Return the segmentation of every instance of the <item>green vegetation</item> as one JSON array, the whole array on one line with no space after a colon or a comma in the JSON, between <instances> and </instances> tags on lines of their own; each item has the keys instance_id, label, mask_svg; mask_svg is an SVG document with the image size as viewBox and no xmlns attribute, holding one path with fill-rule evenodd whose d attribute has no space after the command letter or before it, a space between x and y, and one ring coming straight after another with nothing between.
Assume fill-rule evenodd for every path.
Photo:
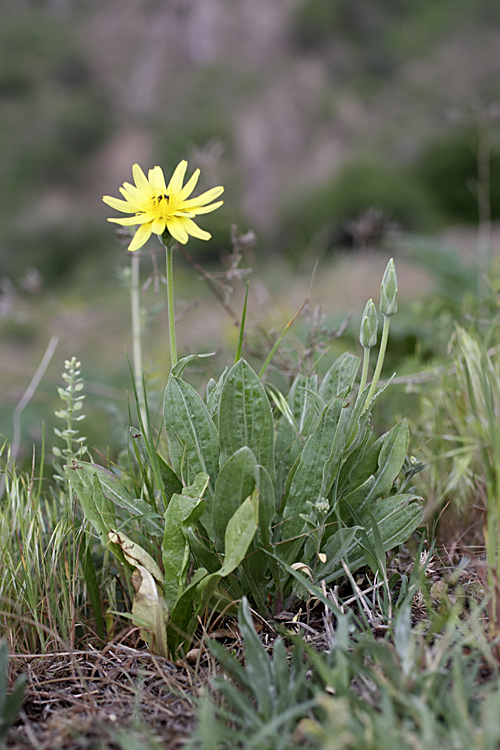
<instances>
[{"instance_id":1,"label":"green vegetation","mask_svg":"<svg viewBox=\"0 0 500 750\"><path fill-rule=\"evenodd\" d=\"M332 736L340 737L346 750L391 747L494 750L499 740L497 638L499 617L495 583L498 565L496 425L498 372L495 362L497 328L493 318L484 337L475 326L455 328L453 357L420 383L416 374L406 409L412 432L411 453L406 420L397 422L403 403L396 385L377 383L392 319L397 320L397 283L392 260L383 277L379 310L384 322L377 366L370 356L378 341L377 308L370 299L361 320L360 339L364 354L361 381L357 386L360 360L347 352L314 373L297 375L287 395L267 377L271 355L258 373L242 358L246 335L242 326L234 365L209 382L203 398L183 377L188 368L210 362L208 357L186 356L172 369L165 390L163 420L146 410L147 426L131 418L129 448L117 462L87 463L83 425L85 385L76 358L66 361L54 452L55 476L43 480L43 455L31 478L13 467L6 444L3 450L5 486L1 518L2 627L15 654L97 649L109 643L130 619L153 653L219 663L226 676L214 679L201 702L191 696L193 715L188 745L194 749L308 747L329 750ZM444 570L433 548L432 536L413 534L423 518L422 496L429 514L442 516L441 506L452 497L456 515L466 517L479 491L485 498L485 536L477 529L487 554L483 561L473 556ZM215 622L231 622L238 610L241 651L202 636L218 633ZM144 737L144 747L156 747L145 716L131 724L131 737ZM383 404L384 421L396 425L384 431L371 425ZM270 354L278 359L288 324ZM257 614L265 631L256 633Z\"/></svg>"},{"instance_id":2,"label":"green vegetation","mask_svg":"<svg viewBox=\"0 0 500 750\"><path fill-rule=\"evenodd\" d=\"M427 0L415 6L393 0L301 0L248 14L249 5L139 3L132 14L122 2L8 2L0 27L0 346L0 376L6 376L7 395L0 408L0 541L0 746L138 750L185 747L195 750L436 750L497 750L500 745L500 364L497 226L500 215L500 160L497 105L499 8L495 0ZM167 241L166 277L152 241L130 258L114 238L100 197L130 177L130 165L174 167L184 157L201 169L200 191L224 183L224 207L201 222L213 241L191 241L184 255ZM161 201L150 184L148 198L153 213Z\"/></svg>"}]
</instances>

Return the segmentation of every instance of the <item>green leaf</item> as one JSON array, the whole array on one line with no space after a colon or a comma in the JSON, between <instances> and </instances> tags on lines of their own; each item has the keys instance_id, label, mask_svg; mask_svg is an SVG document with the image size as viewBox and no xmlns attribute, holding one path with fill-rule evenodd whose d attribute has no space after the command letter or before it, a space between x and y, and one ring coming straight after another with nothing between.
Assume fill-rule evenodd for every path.
<instances>
[{"instance_id":1,"label":"green leaf","mask_svg":"<svg viewBox=\"0 0 500 750\"><path fill-rule=\"evenodd\" d=\"M198 568L195 572L189 584L179 596L174 608L171 612L168 635L169 647L172 653L175 653L186 639L189 642L197 626L197 619L198 610L195 606L196 593L199 585L207 576L207 570L203 568Z\"/></svg>"},{"instance_id":2,"label":"green leaf","mask_svg":"<svg viewBox=\"0 0 500 750\"><path fill-rule=\"evenodd\" d=\"M366 502L368 503L388 493L392 487L397 476L402 468L408 447L409 437L409 432L406 420L403 420L396 425L386 434L378 459L378 470L375 483L369 493Z\"/></svg>"},{"instance_id":3,"label":"green leaf","mask_svg":"<svg viewBox=\"0 0 500 750\"><path fill-rule=\"evenodd\" d=\"M331 575L343 571L341 564L343 558L348 559L349 552L358 544L356 540L356 534L360 527L358 526L352 526L340 529L327 540L321 551L326 557L326 562L321 564L318 568L314 577L314 581L319 584L322 580L329 581Z\"/></svg>"},{"instance_id":4,"label":"green leaf","mask_svg":"<svg viewBox=\"0 0 500 750\"><path fill-rule=\"evenodd\" d=\"M299 375L296 376L286 400L290 408L292 416L295 421L299 433L305 437L309 435L317 419L317 413L307 393L316 393L318 389L318 379L316 375L310 376Z\"/></svg>"},{"instance_id":5,"label":"green leaf","mask_svg":"<svg viewBox=\"0 0 500 750\"><path fill-rule=\"evenodd\" d=\"M77 495L86 519L90 522L98 534L102 544L106 546L108 542L108 533L116 524L113 506L104 495L96 473L84 470L84 464L74 463L71 467L65 466L64 471L74 491Z\"/></svg>"},{"instance_id":6,"label":"green leaf","mask_svg":"<svg viewBox=\"0 0 500 750\"><path fill-rule=\"evenodd\" d=\"M215 572L221 568L221 562L218 556L210 549L205 545L193 528L188 527L186 536L192 553L196 562L210 573Z\"/></svg>"},{"instance_id":7,"label":"green leaf","mask_svg":"<svg viewBox=\"0 0 500 750\"><path fill-rule=\"evenodd\" d=\"M156 451L156 460L163 485L165 501L167 504L174 493L182 492L182 484L180 480L173 470L161 456ZM145 439L142 434L130 427L131 436L138 448L143 459L152 470L154 470L149 454Z\"/></svg>"},{"instance_id":8,"label":"green leaf","mask_svg":"<svg viewBox=\"0 0 500 750\"><path fill-rule=\"evenodd\" d=\"M221 466L240 448L247 447L252 451L258 463L265 467L273 481L275 476L274 457L274 427L271 406L265 390L259 378L245 360L241 359L232 368L226 377L221 395L219 414L219 428L221 452Z\"/></svg>"},{"instance_id":9,"label":"green leaf","mask_svg":"<svg viewBox=\"0 0 500 750\"><path fill-rule=\"evenodd\" d=\"M339 357L330 368L325 375L319 388L319 394L325 403L328 403L332 398L336 397L347 387L351 388L354 384L360 365L360 358L346 352Z\"/></svg>"},{"instance_id":10,"label":"green leaf","mask_svg":"<svg viewBox=\"0 0 500 750\"><path fill-rule=\"evenodd\" d=\"M175 364L171 371L171 375L175 377L181 378L183 373L185 369L192 361L206 358L211 357L215 355L215 353L203 353L201 354L192 354L182 358Z\"/></svg>"},{"instance_id":11,"label":"green leaf","mask_svg":"<svg viewBox=\"0 0 500 750\"><path fill-rule=\"evenodd\" d=\"M6 641L2 638L0 641L0 717L3 715L6 697L7 697L8 683L8 653Z\"/></svg>"},{"instance_id":12,"label":"green leaf","mask_svg":"<svg viewBox=\"0 0 500 750\"><path fill-rule=\"evenodd\" d=\"M198 612L202 612L207 605L221 578L228 576L241 564L255 535L258 525L258 497L256 491L252 496L247 498L234 514L227 525L224 545L226 552L224 562L220 570L201 581L197 594L198 602Z\"/></svg>"},{"instance_id":13,"label":"green leaf","mask_svg":"<svg viewBox=\"0 0 500 750\"><path fill-rule=\"evenodd\" d=\"M338 419L329 457L323 467L322 478L321 496L326 498L330 492L339 470L346 443L351 415L351 410L348 402L344 402Z\"/></svg>"},{"instance_id":14,"label":"green leaf","mask_svg":"<svg viewBox=\"0 0 500 750\"><path fill-rule=\"evenodd\" d=\"M347 495L356 489L368 479L376 473L378 466L378 456L382 446L382 442L380 439L368 446L371 435L371 427L367 424L363 431L363 438L353 450L351 445L345 452L349 454L343 463L339 478L339 493Z\"/></svg>"},{"instance_id":15,"label":"green leaf","mask_svg":"<svg viewBox=\"0 0 500 750\"><path fill-rule=\"evenodd\" d=\"M221 393L228 372L228 368L226 367L221 375L219 379L213 386L207 394L207 407L210 415L213 419L218 413Z\"/></svg>"},{"instance_id":16,"label":"green leaf","mask_svg":"<svg viewBox=\"0 0 500 750\"><path fill-rule=\"evenodd\" d=\"M407 541L413 532L423 520L424 512L418 501L423 500L418 495L408 494L395 495L377 501L371 508L375 521L379 528L385 551L389 550ZM366 528L370 528L371 520L361 512L361 519Z\"/></svg>"},{"instance_id":17,"label":"green leaf","mask_svg":"<svg viewBox=\"0 0 500 750\"><path fill-rule=\"evenodd\" d=\"M238 342L237 348L234 360L235 364L240 360L241 356L243 341L245 325L247 309L249 288L249 281L247 281L246 293L240 322L240 326Z\"/></svg>"},{"instance_id":18,"label":"green leaf","mask_svg":"<svg viewBox=\"0 0 500 750\"><path fill-rule=\"evenodd\" d=\"M267 471L263 466L257 465L254 470L255 483L258 491L259 499L259 532L260 540L263 546L267 546L271 544L272 538L272 525L275 514L275 507L274 490L272 482Z\"/></svg>"},{"instance_id":19,"label":"green leaf","mask_svg":"<svg viewBox=\"0 0 500 750\"><path fill-rule=\"evenodd\" d=\"M131 517L139 519L144 531L155 536L163 536L163 520L161 516L153 511L148 503L140 498L132 498L120 481L112 472L96 464L78 463L74 469L77 475L86 482L91 481L97 476L105 497L121 508L128 511ZM98 511L107 512L108 505L101 510L98 506ZM102 502L96 492L95 501ZM106 523L107 531L111 530Z\"/></svg>"},{"instance_id":20,"label":"green leaf","mask_svg":"<svg viewBox=\"0 0 500 750\"><path fill-rule=\"evenodd\" d=\"M280 403L285 399L278 393L273 395L283 416L279 420L275 446L276 465L275 498L278 506L282 495L286 480L291 468L295 463L302 451L304 443L314 427L318 419L318 414L307 394L317 390L317 376L306 377L298 374L293 383L285 403Z\"/></svg>"},{"instance_id":21,"label":"green leaf","mask_svg":"<svg viewBox=\"0 0 500 750\"><path fill-rule=\"evenodd\" d=\"M193 498L197 498L202 499L209 485L209 476L201 471L194 479L191 485L187 486L183 488L181 494Z\"/></svg>"},{"instance_id":22,"label":"green leaf","mask_svg":"<svg viewBox=\"0 0 500 750\"><path fill-rule=\"evenodd\" d=\"M227 525L225 537L225 556L224 563L219 572L220 577L226 576L233 572L243 559L246 553L258 527L258 494L254 491L253 495L247 498L234 514Z\"/></svg>"},{"instance_id":23,"label":"green leaf","mask_svg":"<svg viewBox=\"0 0 500 750\"><path fill-rule=\"evenodd\" d=\"M8 654L7 645L4 639L0 639L0 747L7 747L4 743L4 739L8 729L14 722L23 702L26 680L24 676L18 678L11 693L7 694L8 684Z\"/></svg>"},{"instance_id":24,"label":"green leaf","mask_svg":"<svg viewBox=\"0 0 500 750\"><path fill-rule=\"evenodd\" d=\"M230 653L226 647L214 640L206 638L205 642L211 652L215 657L228 675L241 687L246 690L250 691L251 687L245 671L236 658Z\"/></svg>"},{"instance_id":25,"label":"green leaf","mask_svg":"<svg viewBox=\"0 0 500 750\"><path fill-rule=\"evenodd\" d=\"M282 540L289 539L299 534L305 523L299 515L303 512L307 499L313 503L328 494L337 473L346 439L350 412L346 400L334 398L326 405L315 429L306 443L292 482L283 515Z\"/></svg>"},{"instance_id":26,"label":"green leaf","mask_svg":"<svg viewBox=\"0 0 500 750\"><path fill-rule=\"evenodd\" d=\"M272 670L273 676L273 681L276 686L276 692L278 696L285 696L288 690L290 679L290 673L287 656L287 650L282 638L279 637L274 641L273 652Z\"/></svg>"},{"instance_id":27,"label":"green leaf","mask_svg":"<svg viewBox=\"0 0 500 750\"><path fill-rule=\"evenodd\" d=\"M164 402L164 418L170 456L175 473L182 478L186 484L190 484L198 473L202 472L208 474L213 488L217 475L219 462L219 441L216 427L202 399L192 386L175 376L171 376L166 386Z\"/></svg>"},{"instance_id":28,"label":"green leaf","mask_svg":"<svg viewBox=\"0 0 500 750\"><path fill-rule=\"evenodd\" d=\"M185 495L174 494L164 515L165 521L165 528L162 546L162 557L164 569L164 592L167 605L172 610L185 585L187 577L190 549L187 533L188 527L196 524L204 509L204 502L197 497L189 497Z\"/></svg>"},{"instance_id":29,"label":"green leaf","mask_svg":"<svg viewBox=\"0 0 500 750\"><path fill-rule=\"evenodd\" d=\"M369 540L370 546L374 546L372 524L374 520L377 525L385 553L386 552L407 541L418 526L422 523L424 516L423 508L415 501L422 500L418 496L409 494L391 496L385 499L377 501L374 505L369 506L372 513L362 512L359 517ZM367 563L361 545L353 547L346 561L352 573ZM345 574L340 567L336 571L324 577L325 583L329 583Z\"/></svg>"},{"instance_id":30,"label":"green leaf","mask_svg":"<svg viewBox=\"0 0 500 750\"><path fill-rule=\"evenodd\" d=\"M230 519L246 498L252 494L255 486L254 472L257 462L250 448L244 446L234 453L223 466L219 474L215 487L212 516L213 527L216 545L219 550L224 550L223 545L227 526Z\"/></svg>"},{"instance_id":31,"label":"green leaf","mask_svg":"<svg viewBox=\"0 0 500 750\"><path fill-rule=\"evenodd\" d=\"M229 575L240 565L246 554L257 529L258 507L257 492L253 496L246 499L236 511L227 526L224 545L226 552L224 563L219 570L209 575L205 569L198 569L190 584L180 596L172 612L171 625L173 632L170 642L173 650L179 649L185 641L189 642L198 624L198 618L208 605L222 578Z\"/></svg>"},{"instance_id":32,"label":"green leaf","mask_svg":"<svg viewBox=\"0 0 500 750\"><path fill-rule=\"evenodd\" d=\"M360 510L365 504L368 496L375 484L375 476L372 474L361 484L344 497L341 498L339 505L341 512L341 516L344 521L348 515L346 508L352 508L356 511Z\"/></svg>"},{"instance_id":33,"label":"green leaf","mask_svg":"<svg viewBox=\"0 0 500 750\"><path fill-rule=\"evenodd\" d=\"M343 518L345 518L344 508L347 504L356 511L360 511L367 503L371 503L389 492L403 465L408 446L409 436L408 427L404 419L388 432L383 435L371 446L364 452L355 465L350 465L349 485L342 488L343 498L340 503Z\"/></svg>"},{"instance_id":34,"label":"green leaf","mask_svg":"<svg viewBox=\"0 0 500 750\"><path fill-rule=\"evenodd\" d=\"M252 694L257 698L259 713L264 720L269 720L272 714L273 705L276 687L273 678L270 659L255 630L247 599L243 596L240 606L238 616L239 627L245 643L245 663L247 679L250 685Z\"/></svg>"}]
</instances>

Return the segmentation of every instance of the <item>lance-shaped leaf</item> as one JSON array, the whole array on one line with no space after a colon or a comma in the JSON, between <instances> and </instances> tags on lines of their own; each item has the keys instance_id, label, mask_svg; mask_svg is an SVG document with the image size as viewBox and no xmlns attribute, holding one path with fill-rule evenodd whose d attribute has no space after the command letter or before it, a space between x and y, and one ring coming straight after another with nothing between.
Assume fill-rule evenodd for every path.
<instances>
[{"instance_id":1,"label":"lance-shaped leaf","mask_svg":"<svg viewBox=\"0 0 500 750\"><path fill-rule=\"evenodd\" d=\"M314 578L315 582L320 582L328 579L331 574L341 570L341 559L347 559L349 554L359 543L356 538L356 534L361 527L357 526L352 526L339 529L332 535L328 539L321 550L324 560L317 568Z\"/></svg>"},{"instance_id":2,"label":"lance-shaped leaf","mask_svg":"<svg viewBox=\"0 0 500 750\"><path fill-rule=\"evenodd\" d=\"M240 359L227 375L221 392L219 412L219 429L221 452L221 466L237 451L244 446L250 448L258 463L264 466L273 480L275 476L274 455L274 427L271 406L265 390L259 378L245 360Z\"/></svg>"},{"instance_id":3,"label":"lance-shaped leaf","mask_svg":"<svg viewBox=\"0 0 500 750\"><path fill-rule=\"evenodd\" d=\"M217 420L218 410L219 410L220 398L222 390L228 370L227 366L217 382L211 380L212 386L210 389L207 384L207 407L211 417Z\"/></svg>"},{"instance_id":4,"label":"lance-shaped leaf","mask_svg":"<svg viewBox=\"0 0 500 750\"><path fill-rule=\"evenodd\" d=\"M190 497L183 494L174 494L165 513L165 531L162 546L162 557L164 569L164 592L166 602L169 608L173 608L186 583L190 553L190 549L188 533L188 528L196 524L204 510L204 501L197 497Z\"/></svg>"},{"instance_id":5,"label":"lance-shaped leaf","mask_svg":"<svg viewBox=\"0 0 500 750\"><path fill-rule=\"evenodd\" d=\"M127 511L132 518L138 518L145 532L158 536L163 536L163 520L161 516L153 511L150 505L144 500L140 498L133 498L113 473L98 465L79 462L68 471L74 472L87 487L94 481L94 475L98 478L104 495L116 505ZM73 478L73 473L68 473L69 477ZM76 486L74 490L78 492Z\"/></svg>"},{"instance_id":6,"label":"lance-shaped leaf","mask_svg":"<svg viewBox=\"0 0 500 750\"><path fill-rule=\"evenodd\" d=\"M326 404L333 398L338 396L347 388L352 388L360 365L360 358L346 352L339 357L330 368L325 375L319 388L319 394Z\"/></svg>"},{"instance_id":7,"label":"lance-shaped leaf","mask_svg":"<svg viewBox=\"0 0 500 750\"><path fill-rule=\"evenodd\" d=\"M406 420L402 420L389 431L386 435L378 459L378 469L375 483L370 492L367 498L367 503L388 493L392 487L395 480L402 468L408 447L409 439L409 432Z\"/></svg>"},{"instance_id":8,"label":"lance-shaped leaf","mask_svg":"<svg viewBox=\"0 0 500 750\"><path fill-rule=\"evenodd\" d=\"M263 546L267 546L271 544L272 536L272 525L275 514L274 493L273 485L268 473L264 467L257 465L254 470L254 476L259 498L259 532L260 540Z\"/></svg>"},{"instance_id":9,"label":"lance-shaped leaf","mask_svg":"<svg viewBox=\"0 0 500 750\"><path fill-rule=\"evenodd\" d=\"M85 517L93 526L97 532L103 544L107 545L108 533L116 523L113 505L105 496L96 473L84 471L82 463L74 463L72 467L66 466L65 471L67 477L81 504Z\"/></svg>"},{"instance_id":10,"label":"lance-shaped leaf","mask_svg":"<svg viewBox=\"0 0 500 750\"><path fill-rule=\"evenodd\" d=\"M299 374L295 379L286 400L278 392L275 397L279 409L283 414L278 424L275 447L276 465L276 477L275 488L276 504L278 505L283 492L286 479L292 466L300 454L305 441L309 436L318 418L317 412L308 395L312 391L317 391L317 376L307 377Z\"/></svg>"},{"instance_id":11,"label":"lance-shaped leaf","mask_svg":"<svg viewBox=\"0 0 500 750\"><path fill-rule=\"evenodd\" d=\"M407 423L404 419L388 432L383 435L364 452L357 462L350 466L350 474L347 486L342 487L343 498L340 504L342 518L346 518L346 509L348 505L356 511L360 510L368 504L389 493L403 465L408 446L409 438ZM351 456L345 464L351 463Z\"/></svg>"},{"instance_id":12,"label":"lance-shaped leaf","mask_svg":"<svg viewBox=\"0 0 500 750\"><path fill-rule=\"evenodd\" d=\"M224 541L227 527L230 520L245 499L251 495L255 486L254 472L257 462L250 448L242 447L231 456L222 467L216 482L212 515L213 527L217 549L224 551Z\"/></svg>"},{"instance_id":13,"label":"lance-shaped leaf","mask_svg":"<svg viewBox=\"0 0 500 750\"><path fill-rule=\"evenodd\" d=\"M21 707L23 702L26 683L26 678L24 675L17 678L12 692L8 695L8 654L7 645L3 637L0 641L0 748L6 748L5 741L5 736L9 728L14 722Z\"/></svg>"},{"instance_id":14,"label":"lance-shaped leaf","mask_svg":"<svg viewBox=\"0 0 500 750\"><path fill-rule=\"evenodd\" d=\"M424 511L419 502L422 499L415 495L409 494L396 495L380 500L369 506L370 512L366 511L357 516L363 526L369 541L373 544L373 524L375 521L385 552L405 542L423 521ZM346 551L345 558L351 573L367 563L361 544L356 543ZM324 579L326 584L343 576L344 572L340 563L336 566L329 565L328 574L321 576L319 570L316 577L318 581ZM347 539L349 534L348 529L343 529ZM329 549L330 539L324 547Z\"/></svg>"},{"instance_id":15,"label":"lance-shaped leaf","mask_svg":"<svg viewBox=\"0 0 500 750\"><path fill-rule=\"evenodd\" d=\"M171 375L166 386L164 401L164 418L170 457L175 473L184 479L186 484L190 484L198 473L202 472L208 475L213 486L218 473L219 459L219 441L217 430L204 402L194 388L180 378Z\"/></svg>"},{"instance_id":16,"label":"lance-shaped leaf","mask_svg":"<svg viewBox=\"0 0 500 750\"><path fill-rule=\"evenodd\" d=\"M221 568L210 575L206 575L207 570L201 569L197 571L191 583L180 596L172 613L170 642L173 650L178 649L185 641L189 642L198 624L198 618L209 603L221 580L232 573L240 565L246 554L258 527L258 494L255 490L253 495L245 500L236 511L227 525L224 544L226 552L224 562Z\"/></svg>"},{"instance_id":17,"label":"lance-shaped leaf","mask_svg":"<svg viewBox=\"0 0 500 750\"><path fill-rule=\"evenodd\" d=\"M203 360L203 359L215 356L215 353L211 353L191 354L184 357L177 361L177 363L172 367L171 374L176 377L181 377L186 367L192 362L196 360Z\"/></svg>"},{"instance_id":18,"label":"lance-shaped leaf","mask_svg":"<svg viewBox=\"0 0 500 750\"><path fill-rule=\"evenodd\" d=\"M337 474L346 440L350 414L346 400L334 398L326 405L315 429L306 443L293 478L283 514L282 539L289 539L301 532L304 522L300 515L305 509L307 500L314 502L327 495Z\"/></svg>"},{"instance_id":19,"label":"lance-shaped leaf","mask_svg":"<svg viewBox=\"0 0 500 750\"><path fill-rule=\"evenodd\" d=\"M153 472L157 468L163 485L164 497L167 505L173 493L182 491L182 483L173 470L159 454L155 451L153 455L153 461L151 460L150 451L142 434L133 428L130 429L131 436L137 446L142 457ZM156 467L152 465L156 462Z\"/></svg>"}]
</instances>

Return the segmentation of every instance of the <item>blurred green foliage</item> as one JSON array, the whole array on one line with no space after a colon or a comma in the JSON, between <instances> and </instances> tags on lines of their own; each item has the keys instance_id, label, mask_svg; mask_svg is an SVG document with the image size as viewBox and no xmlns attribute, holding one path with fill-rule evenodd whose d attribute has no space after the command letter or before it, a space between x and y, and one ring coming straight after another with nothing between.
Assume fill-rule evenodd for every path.
<instances>
[{"instance_id":1,"label":"blurred green foliage","mask_svg":"<svg viewBox=\"0 0 500 750\"><path fill-rule=\"evenodd\" d=\"M460 128L428 143L423 149L415 164L415 173L429 197L440 212L445 222L477 224L478 220L477 184L478 180L478 155L479 139L478 132L470 129ZM489 161L490 165L490 202L492 219L500 218L500 149L492 148Z\"/></svg>"},{"instance_id":2,"label":"blurred green foliage","mask_svg":"<svg viewBox=\"0 0 500 750\"><path fill-rule=\"evenodd\" d=\"M2 272L17 277L30 265L35 265L48 277L57 275L75 261L74 234L70 227L71 216L66 216L63 225L56 209L51 208L51 197L61 195L78 185L78 174L109 132L112 120L109 104L99 83L95 78L78 44L77 30L70 20L46 12L40 8L30 8L29 14L13 9L3 11L0 29L0 103L3 109L0 124L0 236ZM78 242L92 248L87 237L80 237Z\"/></svg>"},{"instance_id":3,"label":"blurred green foliage","mask_svg":"<svg viewBox=\"0 0 500 750\"><path fill-rule=\"evenodd\" d=\"M386 221L395 222L406 231L425 231L436 227L436 210L428 193L409 170L404 170L370 156L354 159L346 164L335 177L306 196L302 195L284 210L289 245L294 256L298 255L312 239L325 250L335 246L352 244L348 228L349 222L355 220L368 210L374 208L380 211Z\"/></svg>"}]
</instances>

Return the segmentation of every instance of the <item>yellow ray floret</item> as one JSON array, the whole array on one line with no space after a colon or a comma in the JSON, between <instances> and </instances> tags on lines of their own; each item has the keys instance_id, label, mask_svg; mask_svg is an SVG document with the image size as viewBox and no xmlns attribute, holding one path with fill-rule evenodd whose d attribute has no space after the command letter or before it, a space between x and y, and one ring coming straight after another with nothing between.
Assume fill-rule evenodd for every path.
<instances>
[{"instance_id":1,"label":"yellow ray floret","mask_svg":"<svg viewBox=\"0 0 500 750\"><path fill-rule=\"evenodd\" d=\"M225 189L221 186L210 189L196 198L188 199L196 185L201 171L197 168L184 187L183 183L188 163L184 160L179 163L167 185L161 168L157 166L149 170L147 179L139 164L134 164L132 169L135 185L126 182L119 190L124 200L108 196L102 197L105 203L116 210L135 215L122 218L111 218L107 220L125 226L139 226L128 248L129 251L137 250L145 244L152 234L162 235L166 229L174 239L183 244L187 242L190 235L208 241L212 235L198 227L192 219L198 215L211 212L222 205L224 201L211 202L220 196Z\"/></svg>"}]
</instances>

